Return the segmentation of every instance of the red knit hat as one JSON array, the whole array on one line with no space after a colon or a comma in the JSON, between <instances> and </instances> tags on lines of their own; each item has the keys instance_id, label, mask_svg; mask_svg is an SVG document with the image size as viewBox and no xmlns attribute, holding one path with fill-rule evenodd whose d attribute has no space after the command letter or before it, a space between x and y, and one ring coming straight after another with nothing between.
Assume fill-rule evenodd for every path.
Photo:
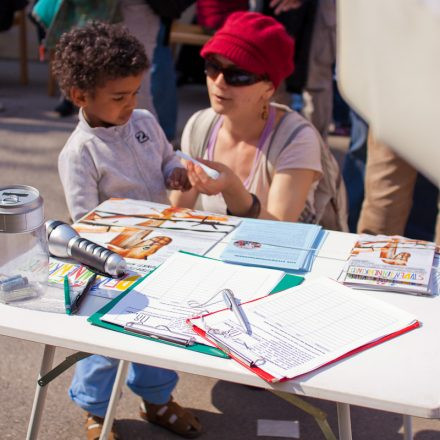
<instances>
[{"instance_id":1,"label":"red knit hat","mask_svg":"<svg viewBox=\"0 0 440 440\"><path fill-rule=\"evenodd\" d=\"M222 28L218 30L215 34L203 47L200 53L204 58L211 54L220 54L231 61L240 68L259 75L267 74L276 88L282 80L293 72L294 41L287 33L284 27L273 18L256 12L239 11L231 14L227 19Z\"/></svg>"}]
</instances>

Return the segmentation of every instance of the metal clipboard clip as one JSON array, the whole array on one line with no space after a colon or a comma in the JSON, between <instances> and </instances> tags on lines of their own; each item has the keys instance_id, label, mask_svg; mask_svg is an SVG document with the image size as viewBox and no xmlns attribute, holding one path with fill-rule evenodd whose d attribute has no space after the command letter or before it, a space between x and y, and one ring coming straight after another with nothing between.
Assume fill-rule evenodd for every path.
<instances>
[{"instance_id":1,"label":"metal clipboard clip","mask_svg":"<svg viewBox=\"0 0 440 440\"><path fill-rule=\"evenodd\" d=\"M171 331L166 328L163 330L156 327L151 327L140 324L133 322L128 322L124 327L124 329L130 332L143 335L155 339L173 343L178 345L187 346L193 346L196 342L194 337L188 337L177 335L178 334L173 335Z\"/></svg>"},{"instance_id":2,"label":"metal clipboard clip","mask_svg":"<svg viewBox=\"0 0 440 440\"><path fill-rule=\"evenodd\" d=\"M233 348L226 345L224 341L220 340L216 334L214 329L208 329L207 333L215 342L218 347L222 350L228 354L231 354L246 365L250 367L257 367L262 365L266 362L264 358L258 358L254 360Z\"/></svg>"}]
</instances>

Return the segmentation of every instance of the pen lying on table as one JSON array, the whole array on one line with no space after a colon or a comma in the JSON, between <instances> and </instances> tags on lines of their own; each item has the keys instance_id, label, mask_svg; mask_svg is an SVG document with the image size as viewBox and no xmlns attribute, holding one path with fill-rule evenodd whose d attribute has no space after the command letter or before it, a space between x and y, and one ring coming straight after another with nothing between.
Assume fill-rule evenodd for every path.
<instances>
[{"instance_id":1,"label":"pen lying on table","mask_svg":"<svg viewBox=\"0 0 440 440\"><path fill-rule=\"evenodd\" d=\"M65 275L64 280L64 296L65 308L66 314L70 315L71 313L71 308L70 289L69 280L67 275Z\"/></svg>"},{"instance_id":2,"label":"pen lying on table","mask_svg":"<svg viewBox=\"0 0 440 440\"><path fill-rule=\"evenodd\" d=\"M93 274L87 282L82 291L77 295L70 308L70 313L68 312L66 313L70 314L74 314L78 312L82 302L93 285L96 279L97 275L98 274L94 273ZM67 307L66 310L67 312Z\"/></svg>"}]
</instances>

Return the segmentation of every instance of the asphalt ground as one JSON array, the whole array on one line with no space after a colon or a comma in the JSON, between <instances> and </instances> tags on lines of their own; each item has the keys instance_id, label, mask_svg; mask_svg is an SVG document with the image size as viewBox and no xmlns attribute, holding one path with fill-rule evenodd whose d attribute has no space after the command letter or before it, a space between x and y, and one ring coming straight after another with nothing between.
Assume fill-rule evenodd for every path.
<instances>
[{"instance_id":1,"label":"asphalt ground","mask_svg":"<svg viewBox=\"0 0 440 440\"><path fill-rule=\"evenodd\" d=\"M52 111L59 98L47 96L47 65L34 62L30 64L30 85L19 86L18 62L0 60L0 102L5 107L0 113L0 186L19 183L31 185L39 189L44 199L46 217L68 221L68 215L57 171L57 156L76 123L76 117L61 119ZM205 440L272 439L276 437L257 437L257 419L299 420L301 439L316 440L324 438L312 417L268 392L226 382L189 374L182 374L174 395L179 403L193 410L203 423L205 432L201 438ZM42 345L0 335L0 440L25 438L43 349ZM83 411L70 402L67 393L73 370L71 369L50 384L40 431L39 439L73 440L85 438L83 425L85 418ZM353 440L403 440L402 419L401 415L352 406ZM150 439L159 440L180 438L158 427L143 422L138 415L139 399L125 387L116 414L118 430L124 439ZM179 89L179 129L195 110L207 106L206 92L203 86L185 86ZM413 418L415 440L429 440L440 439L440 421ZM332 402L306 399L327 413L330 426L337 433L336 405ZM347 145L347 139L331 138L331 144L340 160ZM57 348L54 365L73 352Z\"/></svg>"}]
</instances>

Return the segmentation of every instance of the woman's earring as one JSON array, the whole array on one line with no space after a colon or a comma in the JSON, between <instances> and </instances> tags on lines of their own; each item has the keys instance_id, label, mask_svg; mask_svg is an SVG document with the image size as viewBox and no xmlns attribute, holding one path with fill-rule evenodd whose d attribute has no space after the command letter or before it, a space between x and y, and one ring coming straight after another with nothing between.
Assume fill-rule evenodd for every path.
<instances>
[{"instance_id":1,"label":"woman's earring","mask_svg":"<svg viewBox=\"0 0 440 440\"><path fill-rule=\"evenodd\" d=\"M267 120L268 118L268 105L267 103L263 105L263 108L261 113L261 117L263 120Z\"/></svg>"}]
</instances>

